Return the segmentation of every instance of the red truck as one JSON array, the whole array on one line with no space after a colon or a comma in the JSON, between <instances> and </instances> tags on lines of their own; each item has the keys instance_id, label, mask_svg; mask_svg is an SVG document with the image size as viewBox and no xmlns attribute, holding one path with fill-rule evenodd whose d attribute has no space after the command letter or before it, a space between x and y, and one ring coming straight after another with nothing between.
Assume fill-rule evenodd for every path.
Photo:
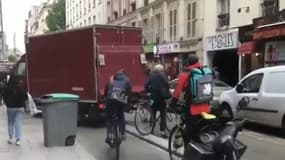
<instances>
[{"instance_id":1,"label":"red truck","mask_svg":"<svg viewBox=\"0 0 285 160\"><path fill-rule=\"evenodd\" d=\"M79 111L79 121L87 118L93 120L101 119L104 115L103 95L105 84L109 81L109 77L119 69L124 68L131 81L133 91L136 95L142 91L146 79L143 50L141 41L142 37L142 31L138 28L117 26L95 25L95 26L77 29L54 33L50 33L31 37L28 38L26 45L27 54L23 56L21 60L16 64L13 73L24 77L25 83L27 89L34 99L48 93L68 93L75 94L80 96Z\"/></svg>"}]
</instances>

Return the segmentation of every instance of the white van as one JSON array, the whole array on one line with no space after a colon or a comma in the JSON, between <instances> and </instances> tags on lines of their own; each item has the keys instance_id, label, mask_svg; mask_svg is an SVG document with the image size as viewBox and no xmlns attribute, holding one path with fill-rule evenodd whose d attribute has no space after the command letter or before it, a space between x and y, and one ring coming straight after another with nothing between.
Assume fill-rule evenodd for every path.
<instances>
[{"instance_id":1,"label":"white van","mask_svg":"<svg viewBox=\"0 0 285 160\"><path fill-rule=\"evenodd\" d=\"M269 67L256 70L250 73L246 76L239 82L237 86L230 90L222 93L220 99L221 110L222 110L224 114L227 113L235 118L246 118L250 121L270 126L281 128L285 131L285 66L276 66L274 67ZM249 100L248 104L241 110L237 113L237 108L238 104L243 97L247 97Z\"/></svg>"}]
</instances>

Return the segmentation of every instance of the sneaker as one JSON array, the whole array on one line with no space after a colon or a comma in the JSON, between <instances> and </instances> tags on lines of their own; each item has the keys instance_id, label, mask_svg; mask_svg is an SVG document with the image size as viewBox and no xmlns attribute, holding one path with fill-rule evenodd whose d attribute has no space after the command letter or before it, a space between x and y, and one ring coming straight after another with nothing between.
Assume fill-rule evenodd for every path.
<instances>
[{"instance_id":1,"label":"sneaker","mask_svg":"<svg viewBox=\"0 0 285 160\"><path fill-rule=\"evenodd\" d=\"M160 134L162 138L168 138L168 137L165 131L161 131L161 133Z\"/></svg>"},{"instance_id":2,"label":"sneaker","mask_svg":"<svg viewBox=\"0 0 285 160\"><path fill-rule=\"evenodd\" d=\"M106 143L111 147L109 148L114 148L114 144L111 139L112 138L106 138L105 140L105 144Z\"/></svg>"},{"instance_id":3,"label":"sneaker","mask_svg":"<svg viewBox=\"0 0 285 160\"><path fill-rule=\"evenodd\" d=\"M16 140L16 144L15 142L16 146L20 146L20 140Z\"/></svg>"},{"instance_id":4,"label":"sneaker","mask_svg":"<svg viewBox=\"0 0 285 160\"><path fill-rule=\"evenodd\" d=\"M13 142L11 138L7 141L8 144L12 144Z\"/></svg>"}]
</instances>

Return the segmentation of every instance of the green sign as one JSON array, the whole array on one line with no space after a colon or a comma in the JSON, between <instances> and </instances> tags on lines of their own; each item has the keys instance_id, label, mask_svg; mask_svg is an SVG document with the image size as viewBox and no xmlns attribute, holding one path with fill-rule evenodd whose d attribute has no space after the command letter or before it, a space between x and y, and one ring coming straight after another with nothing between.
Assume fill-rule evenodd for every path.
<instances>
[{"instance_id":1,"label":"green sign","mask_svg":"<svg viewBox=\"0 0 285 160\"><path fill-rule=\"evenodd\" d=\"M153 51L154 44L148 44L143 46L144 52L145 53L152 53Z\"/></svg>"}]
</instances>

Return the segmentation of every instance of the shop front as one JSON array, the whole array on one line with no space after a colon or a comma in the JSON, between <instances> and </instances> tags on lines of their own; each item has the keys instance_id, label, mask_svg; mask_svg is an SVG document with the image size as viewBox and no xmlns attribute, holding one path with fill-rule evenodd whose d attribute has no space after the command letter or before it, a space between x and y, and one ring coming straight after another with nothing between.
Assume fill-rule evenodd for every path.
<instances>
[{"instance_id":1,"label":"shop front","mask_svg":"<svg viewBox=\"0 0 285 160\"><path fill-rule=\"evenodd\" d=\"M238 38L238 32L236 31L231 31L227 32L208 37L206 39L206 46L208 62L209 66L216 69L217 72L219 72L219 79L223 81L232 86L236 84L238 80L239 60L238 53L237 55L239 41Z\"/></svg>"},{"instance_id":2,"label":"shop front","mask_svg":"<svg viewBox=\"0 0 285 160\"><path fill-rule=\"evenodd\" d=\"M171 80L177 78L177 77L179 73L179 66L180 61L179 57L180 51L180 44L178 43L169 43L167 44L162 44L155 46L154 47L153 54L154 52L154 57L158 57L160 61L164 66L168 77Z\"/></svg>"},{"instance_id":3,"label":"shop front","mask_svg":"<svg viewBox=\"0 0 285 160\"><path fill-rule=\"evenodd\" d=\"M263 52L257 51L263 46L254 41L253 40L253 35L254 29L253 25L249 25L247 26L243 26L239 28L239 38L241 45L239 46L238 53L240 61L239 62L239 79L240 79L252 71L259 68L263 67L263 59L264 55Z\"/></svg>"},{"instance_id":4,"label":"shop front","mask_svg":"<svg viewBox=\"0 0 285 160\"><path fill-rule=\"evenodd\" d=\"M267 67L267 66L284 65L285 63L285 9L276 14L276 15L268 17L263 17L257 18L253 20L254 31L252 35L252 39L254 40L257 45L256 49L258 54L262 55L262 61L260 61L260 65Z\"/></svg>"},{"instance_id":5,"label":"shop front","mask_svg":"<svg viewBox=\"0 0 285 160\"><path fill-rule=\"evenodd\" d=\"M263 47L259 50L264 54L264 59L263 64L265 67L270 66L281 65L285 65L285 22L282 23L278 22L279 23L274 23L272 24L259 27L253 34L253 39L258 43L262 44Z\"/></svg>"}]
</instances>

